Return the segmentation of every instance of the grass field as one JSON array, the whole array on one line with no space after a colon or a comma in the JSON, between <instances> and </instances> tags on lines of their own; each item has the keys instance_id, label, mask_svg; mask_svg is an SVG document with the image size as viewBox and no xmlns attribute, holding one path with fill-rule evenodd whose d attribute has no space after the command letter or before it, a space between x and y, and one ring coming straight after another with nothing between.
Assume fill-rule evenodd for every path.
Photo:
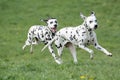
<instances>
[{"instance_id":1,"label":"grass field","mask_svg":"<svg viewBox=\"0 0 120 80\"><path fill-rule=\"evenodd\" d=\"M119 80L120 78L120 57L119 59L120 53L120 4L119 6L120 0L0 0L0 80ZM49 16L57 18L59 22L59 26L58 29L59 29L65 26L76 26L80 25L83 21L79 16L80 11L81 12L88 16L92 10L94 12L95 10L99 25L99 29L96 30L97 35L99 43L109 51L113 53L113 57L109 57L104 54L101 52L94 49L92 45L90 48L94 50L95 54L94 60L90 60L89 55L90 54L81 49L77 48L77 52L78 64L74 64L73 61L72 57L68 49L66 48L64 49L62 58L63 62L63 64L59 65L55 63L55 62L50 54L47 49L42 53L41 52L42 47L45 45L41 44L34 47L34 54L30 54L29 51L29 47L24 51L22 51L22 47L27 36L27 32L30 27L31 26L35 24L40 24L45 25L45 23L41 22L40 23L40 19L43 19L48 17Z\"/></svg>"}]
</instances>

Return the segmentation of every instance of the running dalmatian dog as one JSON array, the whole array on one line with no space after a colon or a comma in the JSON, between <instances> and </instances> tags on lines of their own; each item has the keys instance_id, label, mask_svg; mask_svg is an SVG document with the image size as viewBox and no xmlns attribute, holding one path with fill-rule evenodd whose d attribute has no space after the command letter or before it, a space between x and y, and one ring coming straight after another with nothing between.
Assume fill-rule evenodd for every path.
<instances>
[{"instance_id":1,"label":"running dalmatian dog","mask_svg":"<svg viewBox=\"0 0 120 80\"><path fill-rule=\"evenodd\" d=\"M39 42L44 42L42 43L46 44L51 40L53 39L56 33L57 27L58 26L57 19L53 18L49 18L51 19L43 20L41 20L47 23L47 26L39 25L35 25L30 28L28 32L27 39L25 43L22 48L24 50L26 46L31 46L30 51L30 53L33 53L33 49L32 46L41 43ZM48 47L50 52L57 63L59 64L59 60L56 59L58 59L55 54L51 43Z\"/></svg>"},{"instance_id":2,"label":"running dalmatian dog","mask_svg":"<svg viewBox=\"0 0 120 80\"><path fill-rule=\"evenodd\" d=\"M69 49L73 57L75 63L77 63L76 51L75 46L76 45L80 48L81 48L90 53L90 57L92 60L93 56L93 52L94 54L93 50L89 49L87 46L91 44L94 45L95 48L105 53L106 55L111 56L112 56L112 53L109 52L104 48L98 44L96 35L94 31L94 30L98 28L97 20L94 12L91 12L91 15L87 17L82 14L80 14L81 18L85 21L82 23L83 24L76 27L67 27L62 29L57 32L55 37L42 49L42 51L53 42L55 42L56 48L57 46L58 55L61 56L64 46L67 46Z\"/></svg>"}]
</instances>

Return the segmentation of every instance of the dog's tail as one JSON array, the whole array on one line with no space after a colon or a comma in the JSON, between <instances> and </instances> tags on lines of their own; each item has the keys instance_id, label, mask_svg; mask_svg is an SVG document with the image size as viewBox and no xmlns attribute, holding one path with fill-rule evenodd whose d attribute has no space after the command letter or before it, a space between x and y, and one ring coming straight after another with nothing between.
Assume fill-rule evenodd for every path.
<instances>
[{"instance_id":1,"label":"dog's tail","mask_svg":"<svg viewBox=\"0 0 120 80\"><path fill-rule=\"evenodd\" d=\"M49 44L47 44L42 48L41 52L43 52L47 46L48 47L51 43L55 42L54 41L57 37L56 35L52 40L47 43Z\"/></svg>"}]
</instances>

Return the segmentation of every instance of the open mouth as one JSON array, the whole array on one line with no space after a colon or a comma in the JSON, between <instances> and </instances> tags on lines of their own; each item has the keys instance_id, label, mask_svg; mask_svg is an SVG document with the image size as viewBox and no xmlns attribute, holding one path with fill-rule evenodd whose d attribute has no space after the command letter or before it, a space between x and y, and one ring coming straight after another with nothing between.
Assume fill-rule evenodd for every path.
<instances>
[{"instance_id":1,"label":"open mouth","mask_svg":"<svg viewBox=\"0 0 120 80\"><path fill-rule=\"evenodd\" d=\"M51 29L51 30L54 34L57 30L56 27L52 28Z\"/></svg>"}]
</instances>

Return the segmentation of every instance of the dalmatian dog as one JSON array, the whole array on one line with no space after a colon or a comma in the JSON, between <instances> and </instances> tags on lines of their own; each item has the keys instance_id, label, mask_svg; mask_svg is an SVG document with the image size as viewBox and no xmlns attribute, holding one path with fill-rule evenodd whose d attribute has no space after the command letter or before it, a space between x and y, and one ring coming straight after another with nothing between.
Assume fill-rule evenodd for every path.
<instances>
[{"instance_id":1,"label":"dalmatian dog","mask_svg":"<svg viewBox=\"0 0 120 80\"><path fill-rule=\"evenodd\" d=\"M90 53L90 58L93 59L93 52L94 54L93 50L89 49L87 46L91 44L92 45L97 49L101 51L107 55L110 56L112 56L112 53L109 52L104 48L98 44L96 35L94 31L94 30L98 28L97 20L94 12L91 12L91 15L87 17L85 16L81 13L80 15L81 17L84 21L85 22L81 23L83 24L76 27L69 27L63 28L57 32L55 36L42 50L42 51L53 42L54 42L57 48L58 54L60 56L61 56L64 46L67 46L69 49L73 57L75 63L77 63L76 51L75 46L76 45L80 48Z\"/></svg>"},{"instance_id":2,"label":"dalmatian dog","mask_svg":"<svg viewBox=\"0 0 120 80\"><path fill-rule=\"evenodd\" d=\"M57 21L58 20L54 18L51 18L46 20L41 20L47 23L47 26L39 25L35 25L30 28L28 32L27 39L25 43L22 48L24 50L26 46L31 46L30 50L30 53L33 53L33 47L32 46L38 44L42 42L45 44L46 44L51 40L53 39L56 33L58 24ZM59 60L57 60L57 58L55 54L51 43L48 47L50 52L57 63L59 64Z\"/></svg>"}]
</instances>

